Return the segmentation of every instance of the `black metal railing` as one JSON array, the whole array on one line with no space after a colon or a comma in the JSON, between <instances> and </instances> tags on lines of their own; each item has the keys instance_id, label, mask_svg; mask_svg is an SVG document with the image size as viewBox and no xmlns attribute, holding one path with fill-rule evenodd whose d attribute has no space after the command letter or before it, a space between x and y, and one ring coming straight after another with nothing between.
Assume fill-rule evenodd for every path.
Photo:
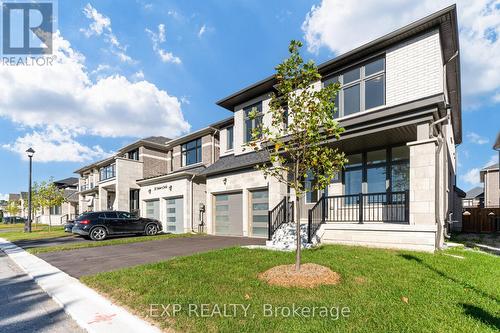
<instances>
[{"instance_id":1,"label":"black metal railing","mask_svg":"<svg viewBox=\"0 0 500 333\"><path fill-rule=\"evenodd\" d=\"M398 192L388 192L334 196L323 196L308 213L308 240L310 243L313 236L319 228L322 223L329 222L359 223L372 222L397 223L409 223L409 191L400 191Z\"/></svg>"},{"instance_id":2,"label":"black metal railing","mask_svg":"<svg viewBox=\"0 0 500 333\"><path fill-rule=\"evenodd\" d=\"M271 240L273 235L278 228L284 223L288 221L293 221L294 212L293 211L293 202L288 200L289 199L285 196L273 209L268 211L268 240Z\"/></svg>"}]
</instances>

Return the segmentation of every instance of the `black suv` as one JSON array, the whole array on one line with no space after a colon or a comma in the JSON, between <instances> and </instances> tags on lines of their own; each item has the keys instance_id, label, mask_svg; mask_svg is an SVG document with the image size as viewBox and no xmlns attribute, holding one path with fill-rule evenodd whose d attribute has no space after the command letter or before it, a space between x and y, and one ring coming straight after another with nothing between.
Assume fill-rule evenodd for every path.
<instances>
[{"instance_id":1,"label":"black suv","mask_svg":"<svg viewBox=\"0 0 500 333\"><path fill-rule=\"evenodd\" d=\"M153 219L136 217L125 211L102 211L100 212L90 212L84 213L76 218L72 229L72 233L78 234L96 241L104 240L108 235L127 234L136 234L155 235L162 230L162 224L157 220Z\"/></svg>"}]
</instances>

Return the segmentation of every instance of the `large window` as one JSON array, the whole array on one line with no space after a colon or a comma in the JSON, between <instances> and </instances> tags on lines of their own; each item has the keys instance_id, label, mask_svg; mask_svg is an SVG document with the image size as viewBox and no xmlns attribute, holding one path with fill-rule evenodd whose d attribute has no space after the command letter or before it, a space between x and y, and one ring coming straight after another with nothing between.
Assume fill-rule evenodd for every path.
<instances>
[{"instance_id":1,"label":"large window","mask_svg":"<svg viewBox=\"0 0 500 333\"><path fill-rule=\"evenodd\" d=\"M306 203L315 203L318 201L319 197L319 191L313 188L317 185L315 179L312 174L308 172L307 176L304 181L304 189L306 190L305 199Z\"/></svg>"},{"instance_id":2,"label":"large window","mask_svg":"<svg viewBox=\"0 0 500 333\"><path fill-rule=\"evenodd\" d=\"M60 204L59 206L51 206L49 209L50 216L51 215L61 215L61 211L62 211Z\"/></svg>"},{"instance_id":3,"label":"large window","mask_svg":"<svg viewBox=\"0 0 500 333\"><path fill-rule=\"evenodd\" d=\"M252 134L253 130L261 126L262 124L263 113L262 112L262 103L260 102L253 105L247 107L243 109L244 113L244 134L245 132L244 138L245 142L252 141ZM252 118L250 116L251 111L256 111L256 117Z\"/></svg>"},{"instance_id":4,"label":"large window","mask_svg":"<svg viewBox=\"0 0 500 333\"><path fill-rule=\"evenodd\" d=\"M363 65L347 71L339 75L337 75L324 81L324 85L332 84L337 82L341 83L342 87L337 96L335 102L335 107L338 109L334 116L336 118L350 115L362 111L368 110L385 104L385 58L379 58Z\"/></svg>"},{"instance_id":5,"label":"large window","mask_svg":"<svg viewBox=\"0 0 500 333\"><path fill-rule=\"evenodd\" d=\"M226 131L227 135L227 150L231 150L233 149L234 135L233 130L233 126L229 126L231 127L227 127Z\"/></svg>"},{"instance_id":6,"label":"large window","mask_svg":"<svg viewBox=\"0 0 500 333\"><path fill-rule=\"evenodd\" d=\"M115 164L111 164L100 169L100 179L101 181L109 179L115 177Z\"/></svg>"},{"instance_id":7,"label":"large window","mask_svg":"<svg viewBox=\"0 0 500 333\"><path fill-rule=\"evenodd\" d=\"M182 145L181 147L182 161L182 166L186 166L197 163L202 162L202 147L201 138L194 140Z\"/></svg>"},{"instance_id":8,"label":"large window","mask_svg":"<svg viewBox=\"0 0 500 333\"><path fill-rule=\"evenodd\" d=\"M377 193L405 191L409 189L409 148L406 146L398 146L389 148L376 150L347 156L349 161L346 165L343 178L344 192L347 195L355 195L361 193Z\"/></svg>"}]
</instances>

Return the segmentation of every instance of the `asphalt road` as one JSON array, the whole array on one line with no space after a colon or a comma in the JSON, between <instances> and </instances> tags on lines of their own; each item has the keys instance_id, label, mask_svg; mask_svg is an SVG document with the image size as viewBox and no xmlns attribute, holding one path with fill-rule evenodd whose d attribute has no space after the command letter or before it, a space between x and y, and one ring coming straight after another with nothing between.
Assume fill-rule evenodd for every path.
<instances>
[{"instance_id":1,"label":"asphalt road","mask_svg":"<svg viewBox=\"0 0 500 333\"><path fill-rule=\"evenodd\" d=\"M37 285L35 281L22 271L10 258L0 250L0 332L5 333L36 332L59 333L86 332L78 326L75 321L68 316L61 307L57 304Z\"/></svg>"},{"instance_id":2,"label":"asphalt road","mask_svg":"<svg viewBox=\"0 0 500 333\"><path fill-rule=\"evenodd\" d=\"M85 275L89 275L147 263L162 261L173 257L184 256L206 251L234 246L249 245L264 245L266 239L237 237L207 236L195 237L176 238L160 240L126 244L52 252L38 254L37 256L70 275L77 278Z\"/></svg>"}]
</instances>

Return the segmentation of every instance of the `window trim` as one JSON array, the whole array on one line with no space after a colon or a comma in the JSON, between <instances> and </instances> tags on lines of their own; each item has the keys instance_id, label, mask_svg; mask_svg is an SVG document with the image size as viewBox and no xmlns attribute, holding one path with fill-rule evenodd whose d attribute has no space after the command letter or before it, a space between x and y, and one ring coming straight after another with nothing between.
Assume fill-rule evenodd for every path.
<instances>
[{"instance_id":1,"label":"window trim","mask_svg":"<svg viewBox=\"0 0 500 333\"><path fill-rule=\"evenodd\" d=\"M112 179L116 177L116 165L117 164L114 163L110 164L100 168L99 171L99 179L102 183L102 181L106 181ZM111 170L108 177L108 173L106 170L105 175L107 176L103 177L103 171L108 169L112 169Z\"/></svg>"},{"instance_id":2,"label":"window trim","mask_svg":"<svg viewBox=\"0 0 500 333\"><path fill-rule=\"evenodd\" d=\"M247 120L250 120L250 117L246 114L249 112L255 107L259 107L260 105L260 111L255 118L251 120L252 122L252 131L256 128L257 120L261 118L261 125L263 121L264 112L263 114L263 105L262 101L257 101L259 102L254 103L243 108L243 143L247 143L252 141L251 139L247 139ZM250 135L251 137L251 132Z\"/></svg>"},{"instance_id":3,"label":"window trim","mask_svg":"<svg viewBox=\"0 0 500 333\"><path fill-rule=\"evenodd\" d=\"M128 152L127 153L127 157L128 159L133 160L139 161L140 160L139 155L139 148L137 148L132 150ZM135 155L138 157L136 158L132 158L132 156L133 156Z\"/></svg>"},{"instance_id":4,"label":"window trim","mask_svg":"<svg viewBox=\"0 0 500 333\"><path fill-rule=\"evenodd\" d=\"M202 142L201 138L196 138L198 139L191 140L181 145L181 167L190 166L199 163L201 163L203 158L202 151ZM196 153L196 161L192 163L187 164L187 153L193 151L193 149ZM195 146L192 148L187 148L188 143L189 144L193 142L195 142ZM198 154L198 148L199 150L199 157Z\"/></svg>"},{"instance_id":5,"label":"window trim","mask_svg":"<svg viewBox=\"0 0 500 333\"><path fill-rule=\"evenodd\" d=\"M374 109L385 106L387 102L386 74L387 70L387 62L385 52L366 59L348 67L345 67L339 70L329 74L322 78L322 84L323 86L330 81L337 78L337 82L339 82L341 86L337 96L338 97L339 105L335 105L337 111L334 116L336 118L343 118ZM379 77L383 77L383 104L367 109L366 108L366 82ZM360 101L359 110L348 115L344 115L344 90L355 86L359 84L359 97ZM383 70L373 73L365 77L365 66L381 59L385 60ZM345 84L343 84L343 77L345 73L355 69L359 67L359 73L360 75L358 79Z\"/></svg>"}]
</instances>

